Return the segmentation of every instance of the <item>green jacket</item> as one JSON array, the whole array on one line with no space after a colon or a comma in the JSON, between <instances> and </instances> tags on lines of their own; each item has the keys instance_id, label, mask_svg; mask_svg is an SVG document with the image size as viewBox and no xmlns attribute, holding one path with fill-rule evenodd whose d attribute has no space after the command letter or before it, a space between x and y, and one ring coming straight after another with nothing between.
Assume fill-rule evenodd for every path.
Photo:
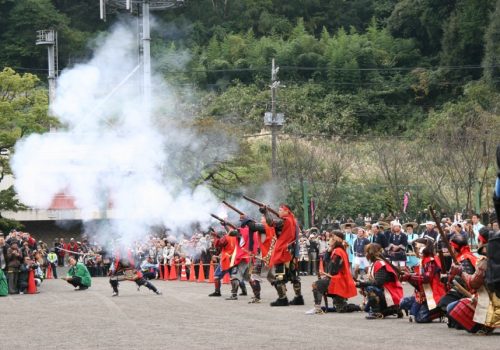
<instances>
[{"instance_id":1,"label":"green jacket","mask_svg":"<svg viewBox=\"0 0 500 350\"><path fill-rule=\"evenodd\" d=\"M0 296L7 296L8 294L8 286L6 277L3 271L3 270L0 269Z\"/></svg>"},{"instance_id":2,"label":"green jacket","mask_svg":"<svg viewBox=\"0 0 500 350\"><path fill-rule=\"evenodd\" d=\"M77 262L76 265L71 267L68 272L67 276L70 277L77 276L81 278L81 283L86 286L89 287L91 286L91 277L89 272L85 265L81 263Z\"/></svg>"}]
</instances>

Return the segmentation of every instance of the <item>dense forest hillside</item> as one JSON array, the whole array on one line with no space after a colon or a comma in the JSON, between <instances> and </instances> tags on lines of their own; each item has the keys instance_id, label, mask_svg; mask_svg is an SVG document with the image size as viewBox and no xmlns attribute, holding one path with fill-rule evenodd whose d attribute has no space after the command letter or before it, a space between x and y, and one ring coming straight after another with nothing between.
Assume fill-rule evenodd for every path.
<instances>
[{"instance_id":1,"label":"dense forest hillside","mask_svg":"<svg viewBox=\"0 0 500 350\"><path fill-rule=\"evenodd\" d=\"M328 202L324 210L354 213L365 208L331 202L340 192L354 201L373 190L365 187L369 183L381 189L368 205L370 210L398 209L403 192L419 188L422 203L431 198L448 209L484 208L488 180L494 171L489 164L500 126L498 110L500 102L500 0L186 0L182 7L156 13L152 44L155 68L172 86L196 91L196 106L190 110L198 117L199 128L215 128L222 123L245 135L259 133L263 127L263 115L270 107L271 59L280 67L277 110L285 114L286 121L282 136L281 157L300 154L310 161L297 160L292 164L280 163L280 176L289 184L288 193L298 206L302 200L305 179L314 185L310 189L319 202ZM46 80L46 55L43 49L34 45L36 29L56 28L59 33L59 68L64 69L87 59L92 53L93 39L127 15L110 11L106 22L99 20L98 0L0 0L0 66L12 68L15 72L36 74L42 83ZM269 176L269 151L267 142L241 142L241 154L230 162L219 165L218 174L209 165L210 172L203 177L224 194L231 194L243 184L266 181ZM342 166L348 148L350 157L380 170L359 176L352 168L353 162ZM238 162L248 164L245 170L237 167ZM400 162L409 162L411 166L402 168ZM454 176L455 171L464 172L463 176ZM292 174L287 170L290 166L297 170Z\"/></svg>"}]
</instances>

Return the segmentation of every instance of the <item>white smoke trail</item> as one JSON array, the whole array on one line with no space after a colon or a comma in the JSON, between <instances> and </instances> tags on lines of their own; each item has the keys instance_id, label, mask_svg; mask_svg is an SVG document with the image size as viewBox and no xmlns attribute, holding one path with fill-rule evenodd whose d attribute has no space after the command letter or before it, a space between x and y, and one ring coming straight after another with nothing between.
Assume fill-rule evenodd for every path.
<instances>
[{"instance_id":1,"label":"white smoke trail","mask_svg":"<svg viewBox=\"0 0 500 350\"><path fill-rule=\"evenodd\" d=\"M122 23L116 26L111 33L99 42L93 58L88 62L62 72L58 82L57 96L51 110L66 128L55 133L35 134L19 141L11 163L15 178L15 187L21 201L30 206L38 208L47 208L56 194L62 191L73 196L85 220L91 220L95 213L106 209L110 203L116 220L112 220L111 225L104 225L107 234L120 237L127 244L146 236L152 226L163 225L175 232L186 231L193 222L208 222L210 211L217 212L220 207L214 195L204 186L189 188L182 178L172 176L176 161L187 150L191 156L206 146L198 141L196 133L185 128L177 127L174 95L161 79L153 77L153 119L144 112L138 74L118 88L115 87L137 66L136 45L137 41L130 27ZM227 157L229 152L219 149L217 157ZM180 176L194 176L187 170ZM110 97L109 91L116 92Z\"/></svg>"}]
</instances>

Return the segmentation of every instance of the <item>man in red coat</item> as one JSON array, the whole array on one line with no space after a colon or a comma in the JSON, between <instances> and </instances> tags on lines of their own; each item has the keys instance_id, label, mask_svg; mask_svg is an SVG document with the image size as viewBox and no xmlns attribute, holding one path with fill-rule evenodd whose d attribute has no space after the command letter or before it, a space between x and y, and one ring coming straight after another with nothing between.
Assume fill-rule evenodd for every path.
<instances>
[{"instance_id":1,"label":"man in red coat","mask_svg":"<svg viewBox=\"0 0 500 350\"><path fill-rule=\"evenodd\" d=\"M220 254L220 263L217 268L214 275L214 285L215 289L213 293L209 294L210 297L221 297L221 281L225 274L230 274L232 267L231 261L236 248L237 240L235 236L231 236L222 232L218 234L217 232L213 231L211 233L214 238L214 246Z\"/></svg>"},{"instance_id":2,"label":"man in red coat","mask_svg":"<svg viewBox=\"0 0 500 350\"><path fill-rule=\"evenodd\" d=\"M333 236L330 241L330 247L325 255L328 259L325 276L312 284L315 308L305 313L310 314L322 314L321 303L322 298L326 293L333 298L333 302L336 312L345 312L360 311L359 307L347 303L347 299L351 298L357 295L357 291L349 266L348 256L344 247L344 240L345 236L343 232L337 230L333 232Z\"/></svg>"},{"instance_id":3,"label":"man in red coat","mask_svg":"<svg viewBox=\"0 0 500 350\"><path fill-rule=\"evenodd\" d=\"M270 304L274 306L304 305L304 300L301 294L301 285L299 277L293 262L293 257L289 250L296 251L298 235L298 227L295 217L290 209L287 205L283 204L278 209L279 218L272 218L266 207L261 207L260 211L265 215L267 224L275 229L276 236L277 238L274 245L269 265L273 269L268 276L268 281L276 288L278 295L278 299ZM295 294L293 301L289 302L286 293L286 283L289 279L292 283Z\"/></svg>"}]
</instances>

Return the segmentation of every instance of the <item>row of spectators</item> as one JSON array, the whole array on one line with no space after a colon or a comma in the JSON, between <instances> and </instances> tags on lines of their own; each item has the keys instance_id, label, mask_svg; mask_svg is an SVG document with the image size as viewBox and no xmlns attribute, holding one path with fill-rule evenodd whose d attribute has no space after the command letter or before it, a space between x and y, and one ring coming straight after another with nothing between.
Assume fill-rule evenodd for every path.
<instances>
[{"instance_id":1,"label":"row of spectators","mask_svg":"<svg viewBox=\"0 0 500 350\"><path fill-rule=\"evenodd\" d=\"M113 243L108 243L102 246L83 236L80 242L72 238L67 242L63 239L55 239L51 247L42 241L38 241L26 232L13 230L6 236L0 234L0 267L8 278L9 293L24 293L27 287L28 272L33 269L38 284L42 282L50 264L54 278L57 278L57 267L68 266L68 256L72 255L85 264L92 277L106 276L113 258ZM205 276L208 276L210 262L218 263L218 253L213 244L213 237L207 233L194 233L190 238L178 239L171 237L148 236L145 240L134 242L130 249L136 267L141 269L147 278L155 278L170 271L171 266L175 266L177 277L181 272L181 265L185 265L188 278L191 264L195 264L195 273L198 278L200 261L204 269ZM346 222L339 227L334 223L333 229L341 229L345 232L350 262L353 268L364 268L363 263L357 264L356 257L364 256L364 246L375 241L388 250L388 257L395 246L400 246L404 248L399 254L403 262L407 260L406 252L411 250L411 242L419 236L423 230L430 229L424 225L419 225L415 222L400 225L400 231L383 222L372 224L367 223L359 228L355 222ZM301 232L297 249L299 269L301 275L317 275L320 258L328 248L329 230L320 230L314 228ZM471 220L454 222L449 218L444 218L441 224L447 234L458 233L474 245L477 234L482 225L478 215L473 215Z\"/></svg>"},{"instance_id":2,"label":"row of spectators","mask_svg":"<svg viewBox=\"0 0 500 350\"><path fill-rule=\"evenodd\" d=\"M29 233L13 230L6 236L0 233L0 267L3 274L7 276L8 294L24 294L28 287L28 279L30 271L33 271L36 284L39 286L43 280L44 274L43 268L47 257L47 245L42 241L37 242Z\"/></svg>"}]
</instances>

